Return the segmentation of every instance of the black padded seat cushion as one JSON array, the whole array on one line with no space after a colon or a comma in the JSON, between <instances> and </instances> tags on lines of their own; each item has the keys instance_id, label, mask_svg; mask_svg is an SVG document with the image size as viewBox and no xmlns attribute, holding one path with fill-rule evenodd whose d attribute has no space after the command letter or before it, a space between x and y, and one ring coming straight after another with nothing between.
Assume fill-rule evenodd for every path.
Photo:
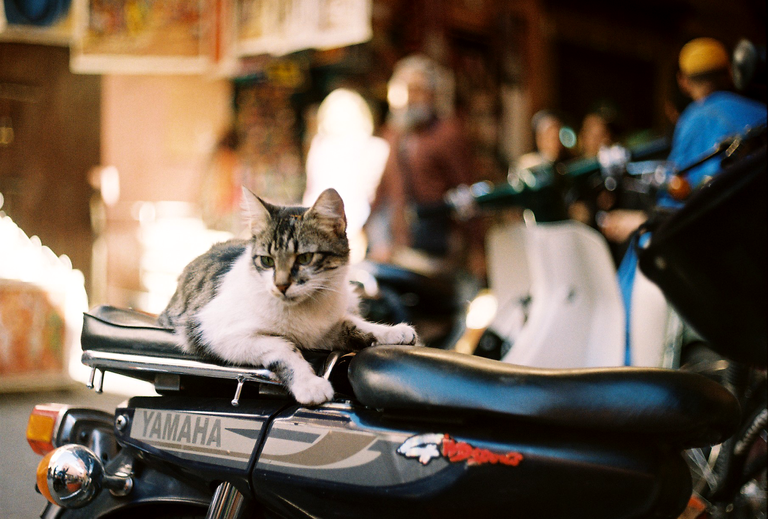
<instances>
[{"instance_id":1,"label":"black padded seat cushion","mask_svg":"<svg viewBox=\"0 0 768 519\"><path fill-rule=\"evenodd\" d=\"M191 356L181 351L178 345L178 341L171 329L164 328L158 324L156 316L133 310L123 309L104 305L94 308L84 315L83 329L81 339L82 349L114 353L135 354L167 358L189 359Z\"/></svg>"},{"instance_id":2,"label":"black padded seat cushion","mask_svg":"<svg viewBox=\"0 0 768 519\"><path fill-rule=\"evenodd\" d=\"M614 431L623 433L661 436L667 441L689 447L719 443L732 434L738 424L740 412L737 400L722 386L701 375L673 370L637 368L602 368L555 370L524 367L443 350L397 346L380 346L360 351L350 364L349 377L356 396L366 406L387 410L431 410L457 414L488 413L524 419L536 423Z\"/></svg>"},{"instance_id":3,"label":"black padded seat cushion","mask_svg":"<svg viewBox=\"0 0 768 519\"><path fill-rule=\"evenodd\" d=\"M103 305L94 308L85 313L81 338L82 349L108 353L115 353L175 359L194 360L211 364L231 366L232 365L213 357L203 357L183 352L179 347L173 330L160 326L157 321L157 316L133 310ZM317 372L322 367L329 352L312 350L301 352Z\"/></svg>"}]
</instances>

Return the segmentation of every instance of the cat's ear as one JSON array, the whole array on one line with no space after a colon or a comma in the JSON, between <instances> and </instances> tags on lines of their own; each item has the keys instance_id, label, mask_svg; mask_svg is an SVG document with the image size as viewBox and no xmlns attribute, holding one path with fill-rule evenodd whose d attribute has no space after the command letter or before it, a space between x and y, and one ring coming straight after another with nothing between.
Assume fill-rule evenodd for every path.
<instances>
[{"instance_id":1,"label":"cat's ear","mask_svg":"<svg viewBox=\"0 0 768 519\"><path fill-rule=\"evenodd\" d=\"M335 189L329 188L321 193L316 201L306 214L306 217L310 217L315 219L327 226L334 232L340 235L345 234L347 225L343 202L341 197Z\"/></svg>"},{"instance_id":2,"label":"cat's ear","mask_svg":"<svg viewBox=\"0 0 768 519\"><path fill-rule=\"evenodd\" d=\"M265 202L244 186L242 188L242 211L245 222L252 234L256 234L265 228L271 219L271 215Z\"/></svg>"}]
</instances>

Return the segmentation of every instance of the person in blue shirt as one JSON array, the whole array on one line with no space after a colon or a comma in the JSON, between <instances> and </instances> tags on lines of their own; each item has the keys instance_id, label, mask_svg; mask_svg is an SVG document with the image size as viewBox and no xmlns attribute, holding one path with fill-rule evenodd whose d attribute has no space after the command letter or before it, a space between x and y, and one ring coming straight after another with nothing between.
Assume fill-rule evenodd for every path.
<instances>
[{"instance_id":1,"label":"person in blue shirt","mask_svg":"<svg viewBox=\"0 0 768 519\"><path fill-rule=\"evenodd\" d=\"M722 43L712 38L698 38L686 43L679 55L678 83L681 89L692 101L679 117L674 130L671 150L668 160L675 170L680 170L694 163L711 151L725 138L745 133L749 129L766 123L767 110L765 105L729 91L732 84L729 55ZM610 213L603 219L601 229L607 239L618 242L626 241L647 218L646 214L640 211L625 211L618 210ZM627 320L627 365L630 358L629 329L631 310L630 305L637 264L634 248L630 246L618 270L619 283L624 301ZM694 189L719 172L721 157L716 156L690 170L685 177ZM659 207L677 208L683 204L665 192L661 192L656 200Z\"/></svg>"},{"instance_id":2,"label":"person in blue shirt","mask_svg":"<svg viewBox=\"0 0 768 519\"><path fill-rule=\"evenodd\" d=\"M678 168L688 166L711 150L726 137L744 133L747 129L766 123L766 106L727 90L731 87L730 62L726 50L719 41L709 38L699 38L688 43L681 51L678 81L681 88L693 101L682 113L675 127L671 152L668 159ZM720 170L720 158L713 158L688 172L687 178L692 187L698 186ZM658 202L667 205L676 205L668 195L664 196Z\"/></svg>"}]
</instances>

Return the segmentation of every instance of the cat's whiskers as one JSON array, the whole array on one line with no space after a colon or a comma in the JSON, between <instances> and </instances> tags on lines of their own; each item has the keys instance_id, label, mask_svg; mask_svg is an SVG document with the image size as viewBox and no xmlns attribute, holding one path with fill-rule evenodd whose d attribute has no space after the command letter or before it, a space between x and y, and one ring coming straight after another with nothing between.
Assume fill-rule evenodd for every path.
<instances>
[{"instance_id":1,"label":"cat's whiskers","mask_svg":"<svg viewBox=\"0 0 768 519\"><path fill-rule=\"evenodd\" d=\"M345 291L335 287L329 286L319 286L315 287L311 294L314 296L321 296L329 294L329 293L334 294L344 294Z\"/></svg>"},{"instance_id":2,"label":"cat's whiskers","mask_svg":"<svg viewBox=\"0 0 768 519\"><path fill-rule=\"evenodd\" d=\"M340 288L338 283L327 283L323 280L316 280L312 282L312 288L318 290L316 289L323 290L331 290L341 292Z\"/></svg>"}]
</instances>

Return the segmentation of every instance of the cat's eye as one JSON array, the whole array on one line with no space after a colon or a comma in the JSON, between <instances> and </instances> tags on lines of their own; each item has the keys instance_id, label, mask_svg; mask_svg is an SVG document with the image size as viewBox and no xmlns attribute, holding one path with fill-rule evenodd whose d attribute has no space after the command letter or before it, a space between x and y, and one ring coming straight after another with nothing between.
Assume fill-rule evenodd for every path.
<instances>
[{"instance_id":1,"label":"cat's eye","mask_svg":"<svg viewBox=\"0 0 768 519\"><path fill-rule=\"evenodd\" d=\"M269 268L275 267L275 263L273 258L269 256L259 256L259 261L262 267Z\"/></svg>"},{"instance_id":2,"label":"cat's eye","mask_svg":"<svg viewBox=\"0 0 768 519\"><path fill-rule=\"evenodd\" d=\"M296 263L299 265L303 265L301 266L307 265L312 261L314 254L310 252L311 253L303 253L297 256L296 259Z\"/></svg>"}]
</instances>

